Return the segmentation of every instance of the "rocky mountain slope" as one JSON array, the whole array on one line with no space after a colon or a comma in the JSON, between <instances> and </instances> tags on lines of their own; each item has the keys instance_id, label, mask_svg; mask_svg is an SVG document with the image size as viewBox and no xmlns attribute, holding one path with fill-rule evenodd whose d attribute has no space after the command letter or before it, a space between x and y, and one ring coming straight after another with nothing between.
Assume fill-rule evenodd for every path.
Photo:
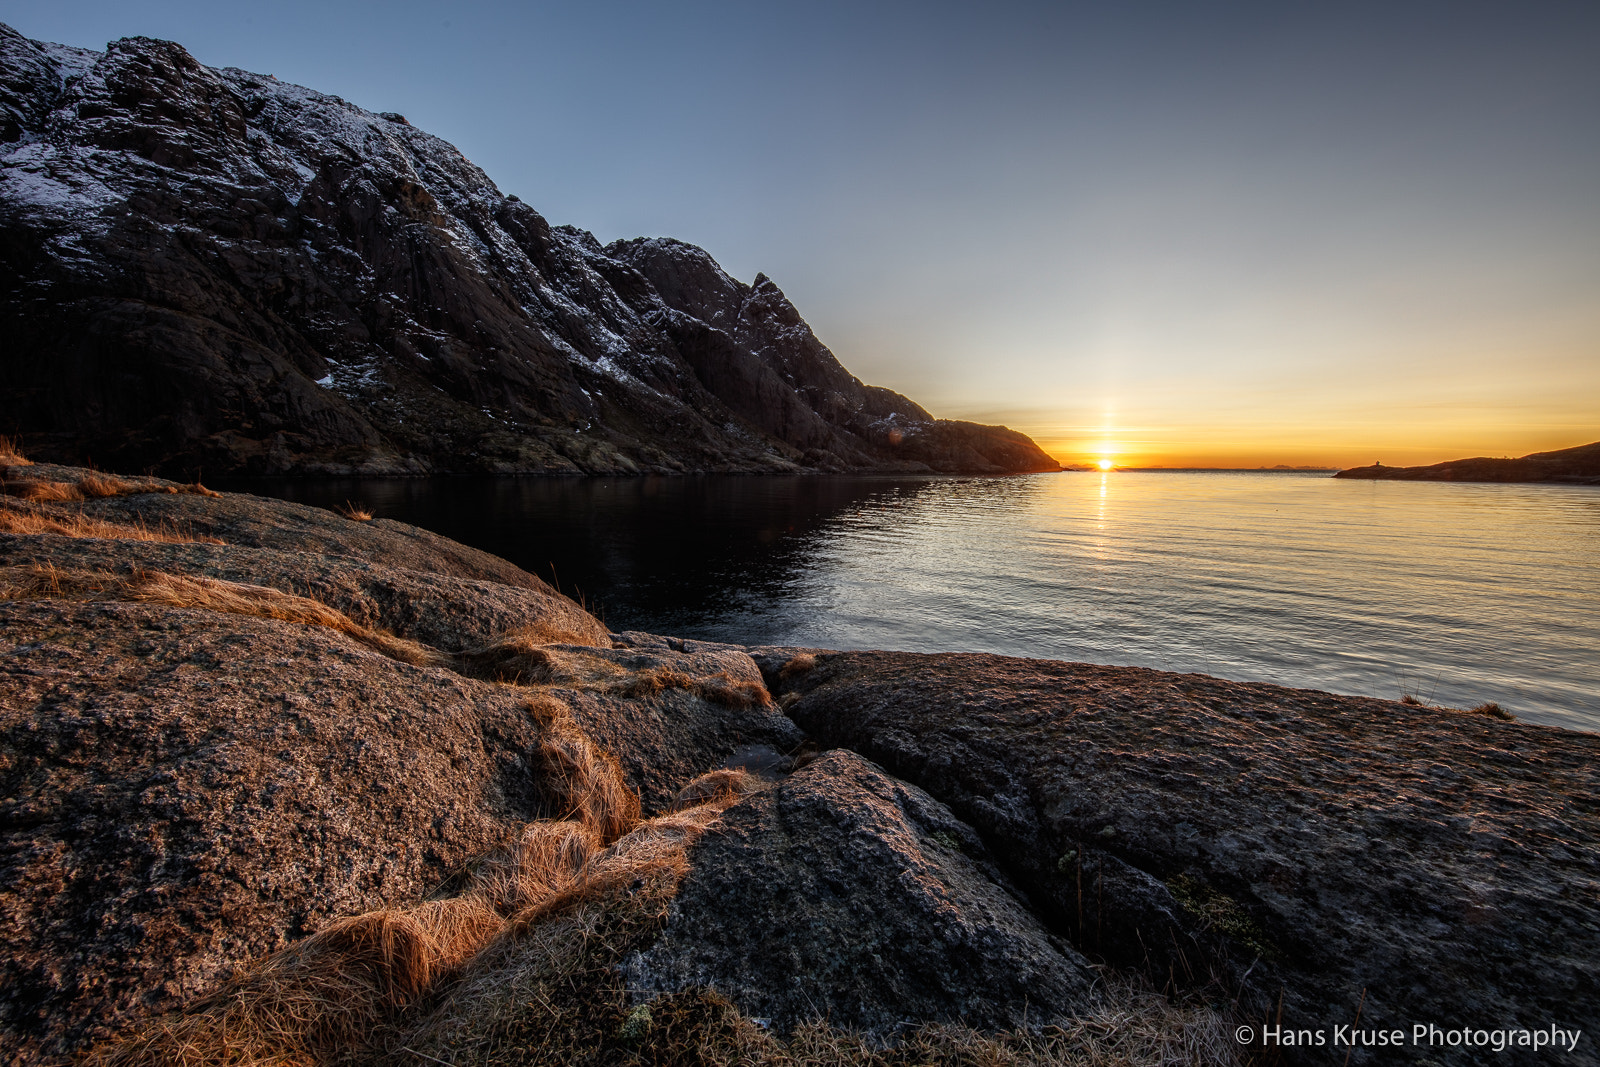
<instances>
[{"instance_id":1,"label":"rocky mountain slope","mask_svg":"<svg viewBox=\"0 0 1600 1067\"><path fill-rule=\"evenodd\" d=\"M750 286L728 277L704 250L670 239L640 239L602 247L588 232L557 226L496 186L454 148L405 121L266 76L202 66L178 45L139 37L115 41L102 53L30 41L0 25L0 332L0 431L21 436L35 457L170 472L521 472L576 474L699 471L891 470L999 473L1058 469L1026 436L1003 428L937 420L905 397L855 380L820 342L776 285L760 274Z\"/></svg>"},{"instance_id":2,"label":"rocky mountain slope","mask_svg":"<svg viewBox=\"0 0 1600 1067\"><path fill-rule=\"evenodd\" d=\"M1563 482L1571 484L1600 484L1600 442L1571 448L1532 454L1517 458L1497 458L1481 457L1450 461L1427 466L1395 467L1378 464L1342 470L1334 477L1359 479L1506 482Z\"/></svg>"},{"instance_id":3,"label":"rocky mountain slope","mask_svg":"<svg viewBox=\"0 0 1600 1067\"><path fill-rule=\"evenodd\" d=\"M1600 1021L1600 738L1477 713L1154 671L1001 657L734 647L606 628L531 574L413 527L188 485L24 462L0 449L0 1047L15 1064L141 1064L306 1063L911 1065L993 1063L1593 1063ZM1400 1048L1338 1044L1338 1028L1404 1033ZM1264 1026L1322 1035L1320 1043L1262 1042ZM1461 1031L1512 1033L1510 1048L1495 1053Z\"/></svg>"}]
</instances>

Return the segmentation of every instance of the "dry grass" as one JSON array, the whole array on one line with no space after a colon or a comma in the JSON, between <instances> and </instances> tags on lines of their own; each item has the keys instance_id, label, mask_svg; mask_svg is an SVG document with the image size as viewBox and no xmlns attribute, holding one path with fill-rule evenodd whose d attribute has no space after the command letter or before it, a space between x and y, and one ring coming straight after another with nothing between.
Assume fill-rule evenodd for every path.
<instances>
[{"instance_id":1,"label":"dry grass","mask_svg":"<svg viewBox=\"0 0 1600 1067\"><path fill-rule=\"evenodd\" d=\"M612 687L612 691L623 696L633 698L649 696L668 689L679 689L691 692L709 701L732 707L760 707L770 703L770 697L764 686L756 682L737 679L725 672L719 672L714 675L695 677L669 667L658 667L632 673Z\"/></svg>"},{"instance_id":2,"label":"dry grass","mask_svg":"<svg viewBox=\"0 0 1600 1067\"><path fill-rule=\"evenodd\" d=\"M177 543L225 543L214 537L195 534L185 526L165 522L152 529L141 519L124 523L85 515L78 511L48 506L143 493L191 493L214 497L221 495L198 484L188 486L162 485L150 480L131 480L84 470L75 481L56 481L28 478L11 478L9 468L0 482L0 532L27 535L51 534L74 537Z\"/></svg>"},{"instance_id":3,"label":"dry grass","mask_svg":"<svg viewBox=\"0 0 1600 1067\"><path fill-rule=\"evenodd\" d=\"M166 604L171 606L245 615L324 627L343 633L375 651L415 666L448 666L449 660L443 654L425 645L362 626L340 612L315 600L282 592L272 588L206 578L148 572L137 574L126 583L127 599Z\"/></svg>"},{"instance_id":4,"label":"dry grass","mask_svg":"<svg viewBox=\"0 0 1600 1067\"><path fill-rule=\"evenodd\" d=\"M186 485L164 484L151 479L132 480L93 471L83 471L75 481L48 481L28 478L3 480L0 485L6 495L41 503L75 502L139 494L191 494L213 497L222 495L197 483Z\"/></svg>"},{"instance_id":5,"label":"dry grass","mask_svg":"<svg viewBox=\"0 0 1600 1067\"><path fill-rule=\"evenodd\" d=\"M1492 701L1481 703L1469 709L1460 709L1429 703L1408 692L1402 695L1400 702L1408 706L1429 708L1434 710L1459 712L1465 714L1473 714L1513 722L1517 721L1516 716L1497 703Z\"/></svg>"},{"instance_id":6,"label":"dry grass","mask_svg":"<svg viewBox=\"0 0 1600 1067\"><path fill-rule=\"evenodd\" d=\"M714 798L641 823L637 796L627 789L616 761L581 735L565 706L545 696L528 705L541 727L541 753L567 818L530 823L516 841L481 863L460 895L341 920L235 978L186 1013L161 1019L122 1041L94 1050L87 1061L97 1067L301 1065L372 1061L418 1031L417 1013L460 984L461 976L495 969L486 963L517 954L521 943L572 910L610 910L602 902L668 898L687 868L686 846L746 790L730 783L709 791Z\"/></svg>"},{"instance_id":7,"label":"dry grass","mask_svg":"<svg viewBox=\"0 0 1600 1067\"><path fill-rule=\"evenodd\" d=\"M12 467L31 466L33 462L22 455L20 443L12 437L0 435L0 467Z\"/></svg>"},{"instance_id":8,"label":"dry grass","mask_svg":"<svg viewBox=\"0 0 1600 1067\"><path fill-rule=\"evenodd\" d=\"M335 508L336 512L346 518L353 521L364 522L371 521L375 514L366 508L348 501L342 506Z\"/></svg>"},{"instance_id":9,"label":"dry grass","mask_svg":"<svg viewBox=\"0 0 1600 1067\"><path fill-rule=\"evenodd\" d=\"M43 503L83 501L85 498L74 483L31 480L7 481L4 487L6 494L25 500Z\"/></svg>"},{"instance_id":10,"label":"dry grass","mask_svg":"<svg viewBox=\"0 0 1600 1067\"><path fill-rule=\"evenodd\" d=\"M342 613L317 601L267 587L159 572L139 571L126 575L84 571L61 571L52 565L0 568L0 599L31 599L119 600L258 617L328 628L343 633L375 651L414 666L449 666L449 658L429 647L359 625Z\"/></svg>"},{"instance_id":11,"label":"dry grass","mask_svg":"<svg viewBox=\"0 0 1600 1067\"><path fill-rule=\"evenodd\" d=\"M458 658L464 671L480 677L511 684L528 685L546 683L554 677L557 669L554 655L543 646L554 642L541 640L549 634L519 631L499 637L482 646L462 652Z\"/></svg>"},{"instance_id":12,"label":"dry grass","mask_svg":"<svg viewBox=\"0 0 1600 1067\"><path fill-rule=\"evenodd\" d=\"M460 659L465 670L482 677L515 684L538 684L550 681L560 670L559 664L566 658L546 647L552 645L594 646L600 642L595 633L580 633L551 622L539 622L501 635L482 646L462 652Z\"/></svg>"},{"instance_id":13,"label":"dry grass","mask_svg":"<svg viewBox=\"0 0 1600 1067\"><path fill-rule=\"evenodd\" d=\"M1483 702L1469 709L1471 713L1482 715L1506 721L1517 721L1515 715L1502 707L1496 702Z\"/></svg>"},{"instance_id":14,"label":"dry grass","mask_svg":"<svg viewBox=\"0 0 1600 1067\"><path fill-rule=\"evenodd\" d=\"M596 835L599 844L608 845L637 825L640 817L640 804L637 796L627 786L622 771L612 756L591 742L572 719L566 706L549 695L539 695L528 702L528 711L542 729L541 748L547 779L552 785L553 791L567 806L562 818L573 820Z\"/></svg>"},{"instance_id":15,"label":"dry grass","mask_svg":"<svg viewBox=\"0 0 1600 1067\"><path fill-rule=\"evenodd\" d=\"M760 780L742 768L714 770L701 775L686 785L675 798L671 808L675 810L690 807L709 802L719 802L725 799L737 800L763 788Z\"/></svg>"},{"instance_id":16,"label":"dry grass","mask_svg":"<svg viewBox=\"0 0 1600 1067\"><path fill-rule=\"evenodd\" d=\"M19 508L0 506L0 533L27 535L44 535L51 534L70 537L155 542L225 544L222 540L206 535L199 535L186 528L167 523L151 528L141 520L134 523L121 523L90 517L74 512L52 512L37 508Z\"/></svg>"},{"instance_id":17,"label":"dry grass","mask_svg":"<svg viewBox=\"0 0 1600 1067\"><path fill-rule=\"evenodd\" d=\"M813 669L817 663L816 655L810 653L799 653L788 660L779 671L779 679L787 679L795 675L807 672Z\"/></svg>"},{"instance_id":18,"label":"dry grass","mask_svg":"<svg viewBox=\"0 0 1600 1067\"><path fill-rule=\"evenodd\" d=\"M990 1035L955 1026L924 1025L892 1048L818 1020L781 1039L707 989L636 1000L625 986L619 964L656 937L687 865L686 847L729 805L761 786L742 772L718 771L689 783L669 814L639 823L637 799L624 788L616 762L582 736L564 705L543 696L528 707L541 726L541 751L552 780L564 794L565 818L530 823L516 840L478 865L462 893L342 920L232 979L215 995L88 1055L89 1067L308 1067L327 1064L584 1065L735 1067L1008 1067L1231 1065L1241 1062L1221 1014L1201 1003L1174 1003L1143 985L1109 979L1102 1009L1063 1027Z\"/></svg>"},{"instance_id":19,"label":"dry grass","mask_svg":"<svg viewBox=\"0 0 1600 1067\"><path fill-rule=\"evenodd\" d=\"M551 636L570 637L564 631L523 631L501 637L482 647L463 653L459 659L466 672L498 681L521 685L553 685L602 692L632 699L647 698L669 690L686 691L712 702L738 708L761 707L771 704L771 697L760 682L737 678L725 671L695 676L667 665L633 670L605 657L585 654L577 650L548 647L558 642L540 640ZM561 644L577 643L562 639Z\"/></svg>"}]
</instances>

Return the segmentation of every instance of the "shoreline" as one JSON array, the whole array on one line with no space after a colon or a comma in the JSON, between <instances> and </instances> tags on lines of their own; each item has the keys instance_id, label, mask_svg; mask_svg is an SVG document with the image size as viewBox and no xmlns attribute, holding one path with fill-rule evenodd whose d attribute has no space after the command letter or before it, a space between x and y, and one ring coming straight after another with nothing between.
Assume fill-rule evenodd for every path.
<instances>
[{"instance_id":1,"label":"shoreline","mask_svg":"<svg viewBox=\"0 0 1600 1067\"><path fill-rule=\"evenodd\" d=\"M0 1026L31 1064L94 1045L114 1063L155 1062L172 1034L316 1043L315 1033L276 1037L218 1004L258 1004L266 975L285 975L274 997L313 987L381 924L434 945L433 922L478 923L396 1001L394 962L373 965L370 1029L421 1050L453 1049L427 1020L450 1004L451 1034L536 1033L628 1051L677 1032L702 1045L729 1031L773 1065L824 1031L842 1063L863 1062L861 1041L946 1041L965 1022L987 1043L1049 1041L1081 1051L1102 1012L1135 1012L1152 1042L1207 1034L1209 1063L1270 1050L1230 1043L1231 1029L1272 1019L1308 1029L1348 1022L1360 999L1369 1024L1539 1022L1593 1032L1600 1020L1565 992L1597 979L1600 940L1578 887L1599 876L1600 816L1580 798L1600 793L1600 736L1472 714L1200 675L997 656L743 647L603 629L573 602L507 562L395 521L350 519L303 505L60 468L8 467L2 513L81 529L1 534L5 785L29 816L8 820L7 981ZM525 980L555 998L526 955L592 923L611 924L604 950L542 948L589 976L582 999L511 1017L494 989ZM523 889L515 907L476 872L527 868L532 840L556 831L589 835L570 891Z\"/></svg>"}]
</instances>

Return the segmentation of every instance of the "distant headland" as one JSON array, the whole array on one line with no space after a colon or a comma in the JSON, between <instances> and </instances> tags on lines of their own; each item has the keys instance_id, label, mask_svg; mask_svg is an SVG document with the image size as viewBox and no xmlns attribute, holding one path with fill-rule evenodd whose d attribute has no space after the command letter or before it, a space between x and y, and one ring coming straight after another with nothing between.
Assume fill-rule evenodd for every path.
<instances>
[{"instance_id":1,"label":"distant headland","mask_svg":"<svg viewBox=\"0 0 1600 1067\"><path fill-rule=\"evenodd\" d=\"M1334 477L1397 480L1472 481L1479 482L1555 482L1600 485L1600 441L1567 449L1530 454L1519 458L1500 458L1478 457L1451 461L1425 466L1397 467L1385 466L1380 463L1339 471Z\"/></svg>"}]
</instances>

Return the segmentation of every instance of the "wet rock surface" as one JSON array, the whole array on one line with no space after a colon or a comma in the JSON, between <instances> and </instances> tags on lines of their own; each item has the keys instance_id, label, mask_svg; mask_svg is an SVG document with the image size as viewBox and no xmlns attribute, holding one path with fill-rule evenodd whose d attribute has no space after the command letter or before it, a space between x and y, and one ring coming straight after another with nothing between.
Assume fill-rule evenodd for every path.
<instances>
[{"instance_id":1,"label":"wet rock surface","mask_svg":"<svg viewBox=\"0 0 1600 1067\"><path fill-rule=\"evenodd\" d=\"M820 743L852 748L937 797L973 827L1049 923L1092 953L1184 982L1221 981L1259 1022L1282 1006L1283 1024L1303 1027L1366 1026L1455 1025L1600 1030L1600 737L1438 709L1191 675L980 655L825 653L809 669L784 671L787 650L756 653L783 708ZM1435 1048L1428 1053L1438 1062L1474 1063L1471 1050ZM1345 1054L1305 1052L1314 1063ZM1536 1059L1513 1050L1506 1062Z\"/></svg>"},{"instance_id":2,"label":"wet rock surface","mask_svg":"<svg viewBox=\"0 0 1600 1067\"><path fill-rule=\"evenodd\" d=\"M127 37L98 52L31 41L0 25L0 324L13 354L0 365L0 422L38 457L140 470L257 474L289 472L632 474L643 472L857 470L996 472L1059 469L1029 438L1003 428L939 421L898 393L862 385L818 340L777 286L761 275L749 286L730 278L704 251L676 241L645 239L603 247L587 232L550 224L446 144L397 117L247 71L206 68L175 43Z\"/></svg>"},{"instance_id":3,"label":"wet rock surface","mask_svg":"<svg viewBox=\"0 0 1600 1067\"><path fill-rule=\"evenodd\" d=\"M679 890L660 940L624 965L630 987L641 992L710 987L782 1032L816 1018L885 1038L929 1020L993 1029L1049 1024L1093 1007L1094 973L1074 950L1052 936L1005 888L977 835L922 790L897 781L854 753L835 750L725 812L717 827L691 849L692 871Z\"/></svg>"}]
</instances>

